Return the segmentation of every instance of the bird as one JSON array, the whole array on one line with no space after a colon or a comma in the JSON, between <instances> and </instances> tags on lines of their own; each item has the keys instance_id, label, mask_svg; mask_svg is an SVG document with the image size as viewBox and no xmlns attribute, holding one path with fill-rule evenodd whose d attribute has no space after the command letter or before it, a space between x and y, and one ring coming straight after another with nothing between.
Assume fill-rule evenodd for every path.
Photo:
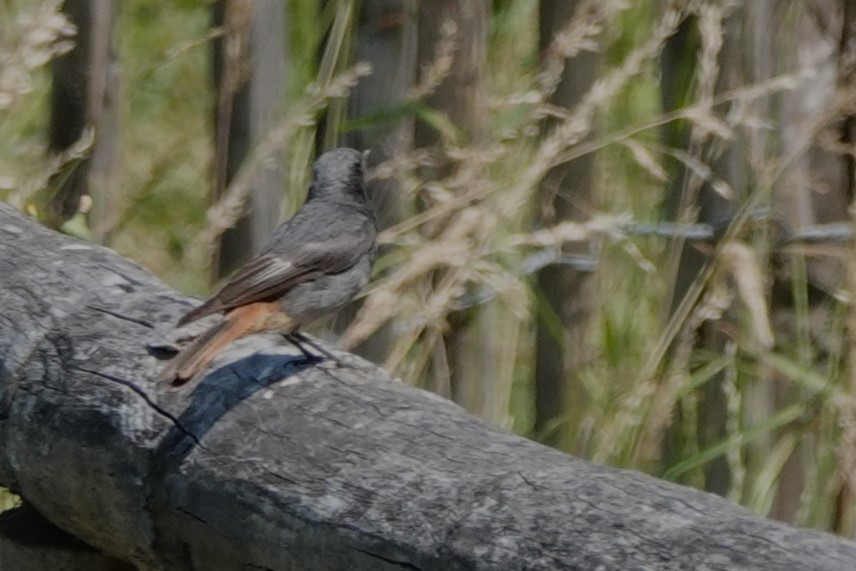
<instances>
[{"instance_id":1,"label":"bird","mask_svg":"<svg viewBox=\"0 0 856 571\"><path fill-rule=\"evenodd\" d=\"M210 315L223 312L223 318L203 333L175 356L160 373L158 381L181 386L199 374L224 347L236 340L255 333L272 332L281 334L296 344L304 355L310 356L298 342L307 340L299 331L300 327L344 307L369 281L373 264L377 256L377 222L364 182L365 155L355 149L339 148L322 154L314 164L314 176L304 204L297 213L278 228L261 252L242 267L213 295L179 319L177 328Z\"/></svg>"}]
</instances>

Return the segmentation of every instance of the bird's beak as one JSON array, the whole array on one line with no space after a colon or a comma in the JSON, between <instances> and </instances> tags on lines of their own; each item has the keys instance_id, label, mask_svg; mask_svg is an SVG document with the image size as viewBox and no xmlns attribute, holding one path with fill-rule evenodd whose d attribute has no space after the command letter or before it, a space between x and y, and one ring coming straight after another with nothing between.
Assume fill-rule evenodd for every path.
<instances>
[{"instance_id":1,"label":"bird's beak","mask_svg":"<svg viewBox=\"0 0 856 571\"><path fill-rule=\"evenodd\" d=\"M369 150L365 150L362 154L362 167L364 171L367 169L368 160L369 154L372 152Z\"/></svg>"}]
</instances>

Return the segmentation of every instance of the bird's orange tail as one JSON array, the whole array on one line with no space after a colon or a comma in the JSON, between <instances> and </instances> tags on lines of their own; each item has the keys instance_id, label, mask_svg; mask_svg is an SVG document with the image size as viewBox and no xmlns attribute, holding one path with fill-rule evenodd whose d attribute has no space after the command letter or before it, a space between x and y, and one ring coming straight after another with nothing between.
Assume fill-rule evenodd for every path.
<instances>
[{"instance_id":1,"label":"bird's orange tail","mask_svg":"<svg viewBox=\"0 0 856 571\"><path fill-rule=\"evenodd\" d=\"M174 386L182 385L191 379L205 368L221 349L233 341L248 335L262 331L266 329L265 325L271 314L272 309L270 303L256 303L237 308L228 313L221 322L213 326L196 339L176 356L172 360L163 370L159 376L159 382L170 382Z\"/></svg>"}]
</instances>

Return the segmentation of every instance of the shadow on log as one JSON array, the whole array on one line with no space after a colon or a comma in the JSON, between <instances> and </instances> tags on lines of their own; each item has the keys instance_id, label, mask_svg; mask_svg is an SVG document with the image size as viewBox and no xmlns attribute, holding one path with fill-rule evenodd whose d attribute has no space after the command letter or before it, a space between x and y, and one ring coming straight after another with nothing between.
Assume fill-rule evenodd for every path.
<instances>
[{"instance_id":1,"label":"shadow on log","mask_svg":"<svg viewBox=\"0 0 856 571\"><path fill-rule=\"evenodd\" d=\"M144 347L191 305L191 301L109 250L54 234L0 203L0 405L0 484L15 491L46 520L110 560L121 560L139 569L212 570L253 569L442 570L811 569L816 571L853 569L856 544L824 533L798 529L758 517L717 497L631 472L595 466L488 425L441 398L398 384L380 369L344 353L344 368L328 362L306 366L296 350L274 336L254 336L225 353L202 382L177 392L152 382L161 365ZM21 534L5 533L0 540L3 569L27 570L40 568L14 558Z\"/></svg>"}]
</instances>

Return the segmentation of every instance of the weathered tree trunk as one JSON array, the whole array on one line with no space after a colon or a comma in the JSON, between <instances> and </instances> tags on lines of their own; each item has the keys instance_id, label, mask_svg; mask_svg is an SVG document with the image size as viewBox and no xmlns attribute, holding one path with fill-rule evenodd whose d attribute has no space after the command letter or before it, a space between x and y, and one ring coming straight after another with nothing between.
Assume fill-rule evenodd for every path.
<instances>
[{"instance_id":1,"label":"weathered tree trunk","mask_svg":"<svg viewBox=\"0 0 856 571\"><path fill-rule=\"evenodd\" d=\"M214 5L214 26L223 26L224 34L214 42L214 66L217 101L215 122L214 193L215 200L221 197L242 166L246 158L282 114L281 108L287 73L286 50L286 5L280 0L222 0ZM212 268L214 281L230 274L267 243L279 221L281 198L285 188L281 161L265 161L253 176L252 188L247 202L246 215L222 235Z\"/></svg>"},{"instance_id":2,"label":"weathered tree trunk","mask_svg":"<svg viewBox=\"0 0 856 571\"><path fill-rule=\"evenodd\" d=\"M417 4L416 0L362 0L356 39L355 61L371 63L373 73L363 80L350 92L348 113L351 121L375 117L379 124L366 126L346 134L345 141L347 145L357 149L371 151L367 161L373 166L399 155L404 155L413 149L413 117L403 115L393 120L383 120L384 114L394 115L397 108L407 103L416 78L417 21ZM384 229L402 220L405 215L406 198L396 181L384 180L371 183L372 199L380 228ZM392 333L391 326L387 325L355 348L355 352L377 363L382 363L388 355ZM354 310L343 312L341 322L350 321L354 314Z\"/></svg>"},{"instance_id":3,"label":"weathered tree trunk","mask_svg":"<svg viewBox=\"0 0 856 571\"><path fill-rule=\"evenodd\" d=\"M63 3L63 11L77 29L74 49L52 61L51 118L49 132L49 150L53 155L66 151L82 138L87 127L94 129L95 139L86 159L70 163L55 176L49 185L54 193L48 206L48 216L52 225L58 226L79 212L81 198L88 193L94 199L89 221L96 239L102 241L115 203L107 189L113 189L112 178L115 172L119 135L118 112L119 81L118 64L112 43L116 6L112 0L77 0Z\"/></svg>"},{"instance_id":4,"label":"weathered tree trunk","mask_svg":"<svg viewBox=\"0 0 856 571\"><path fill-rule=\"evenodd\" d=\"M535 431L546 443L573 448L574 432L566 427L558 428L552 425L561 417L578 418L587 407L588 397L580 382L573 376L588 359L588 345L591 336L590 323L594 292L593 274L566 266L554 265L541 270L537 276L538 286L543 294L543 306L538 313L550 315L537 321L535 372ZM542 188L540 221L546 226L564 221L588 219L591 213L595 173L594 154L589 154L554 169L546 176ZM561 80L550 102L558 106L572 109L588 91L598 75L600 56L592 52L583 52L567 63ZM561 0L541 1L539 17L539 53L546 54L556 36L568 23L581 2ZM561 324L558 332L552 323Z\"/></svg>"},{"instance_id":5,"label":"weathered tree trunk","mask_svg":"<svg viewBox=\"0 0 856 571\"><path fill-rule=\"evenodd\" d=\"M798 529L760 518L715 496L629 472L592 465L488 425L437 396L394 382L381 370L342 352L343 367L328 362L308 365L276 336L256 336L228 350L203 380L181 391L155 385L153 379L162 365L147 353L144 343L186 311L191 303L137 266L100 247L57 235L0 203L0 396L0 484L13 490L50 522L105 554L145 569L368 569L534 569L555 570L698 569L721 570L778 569L849 570L856 556L856 544L821 532ZM16 558L21 540L6 534L3 554ZM3 569L27 569L15 559L3 559Z\"/></svg>"}]
</instances>

